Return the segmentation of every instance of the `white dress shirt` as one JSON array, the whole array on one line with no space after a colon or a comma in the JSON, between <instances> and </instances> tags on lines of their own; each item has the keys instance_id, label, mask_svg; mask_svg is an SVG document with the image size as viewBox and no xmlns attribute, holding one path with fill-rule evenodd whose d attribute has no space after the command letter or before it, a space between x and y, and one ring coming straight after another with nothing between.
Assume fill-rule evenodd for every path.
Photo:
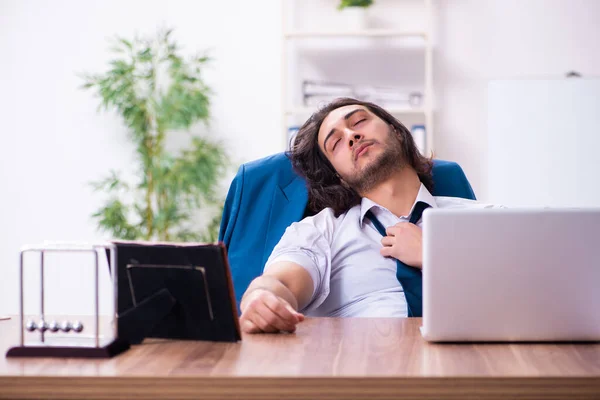
<instances>
[{"instance_id":1,"label":"white dress shirt","mask_svg":"<svg viewBox=\"0 0 600 400\"><path fill-rule=\"evenodd\" d=\"M380 252L382 236L365 214L369 209L385 227L393 226L402 221L408 222L409 216L397 217L387 209L364 197L360 203L336 218L331 208L324 209L319 213L295 223L288 227L266 263L265 270L274 263L282 261L290 261L302 266L310 275L314 284L314 290L309 304L301 311L309 316L328 317L407 317L407 306L402 287L396 277L397 264L394 258L381 256ZM467 199L447 197L433 197L422 183L415 202L422 201L434 208L486 208L494 206ZM423 225L420 220L417 225Z\"/></svg>"}]
</instances>

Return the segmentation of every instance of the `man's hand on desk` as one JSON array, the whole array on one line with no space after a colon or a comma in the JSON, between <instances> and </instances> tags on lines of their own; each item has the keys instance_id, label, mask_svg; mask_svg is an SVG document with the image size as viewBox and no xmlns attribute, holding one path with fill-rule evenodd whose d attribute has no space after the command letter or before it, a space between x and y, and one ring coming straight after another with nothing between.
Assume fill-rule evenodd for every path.
<instances>
[{"instance_id":1,"label":"man's hand on desk","mask_svg":"<svg viewBox=\"0 0 600 400\"><path fill-rule=\"evenodd\" d=\"M293 332L296 330L296 325L304 320L304 315L295 311L293 307L284 299L265 289L257 288L246 295L242 305L242 314L240 320L240 325L242 330L247 333L274 333L282 331Z\"/></svg>"}]
</instances>

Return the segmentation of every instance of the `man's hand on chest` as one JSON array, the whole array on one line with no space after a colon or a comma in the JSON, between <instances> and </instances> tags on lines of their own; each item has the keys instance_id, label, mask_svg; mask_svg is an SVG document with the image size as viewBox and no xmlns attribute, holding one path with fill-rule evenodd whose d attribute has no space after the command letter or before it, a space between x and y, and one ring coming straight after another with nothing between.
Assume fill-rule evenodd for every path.
<instances>
[{"instance_id":1,"label":"man's hand on chest","mask_svg":"<svg viewBox=\"0 0 600 400\"><path fill-rule=\"evenodd\" d=\"M417 268L422 268L422 229L416 225L408 222L400 222L395 225L387 228L386 231L387 236L383 237L381 241L383 246L380 251L381 255L388 257L392 257L403 262L407 265Z\"/></svg>"}]
</instances>

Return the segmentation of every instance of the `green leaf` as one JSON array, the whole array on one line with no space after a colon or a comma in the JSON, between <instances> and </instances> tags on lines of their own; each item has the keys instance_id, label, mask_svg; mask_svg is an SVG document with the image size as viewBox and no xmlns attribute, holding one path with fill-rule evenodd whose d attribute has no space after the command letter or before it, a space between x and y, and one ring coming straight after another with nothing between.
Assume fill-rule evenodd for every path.
<instances>
[{"instance_id":1,"label":"green leaf","mask_svg":"<svg viewBox=\"0 0 600 400\"><path fill-rule=\"evenodd\" d=\"M109 192L117 190L129 190L129 186L119 178L119 174L115 171L111 170L109 176L102 180L98 181L90 182L90 184L95 191L105 191Z\"/></svg>"},{"instance_id":2,"label":"green leaf","mask_svg":"<svg viewBox=\"0 0 600 400\"><path fill-rule=\"evenodd\" d=\"M140 236L139 230L127 222L127 215L128 209L120 200L113 198L102 208L92 215L98 221L98 225L100 229L111 234L115 238L119 239L132 240Z\"/></svg>"},{"instance_id":3,"label":"green leaf","mask_svg":"<svg viewBox=\"0 0 600 400\"><path fill-rule=\"evenodd\" d=\"M131 49L129 50L133 49L133 46L131 42L123 38L119 37L118 36L118 41L123 44L126 48Z\"/></svg>"}]
</instances>

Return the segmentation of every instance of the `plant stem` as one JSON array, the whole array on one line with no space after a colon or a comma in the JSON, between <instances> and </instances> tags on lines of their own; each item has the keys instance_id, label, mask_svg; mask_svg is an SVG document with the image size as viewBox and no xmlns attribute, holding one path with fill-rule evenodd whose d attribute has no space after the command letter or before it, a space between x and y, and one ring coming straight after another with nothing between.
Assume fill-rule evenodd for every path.
<instances>
[{"instance_id":1,"label":"plant stem","mask_svg":"<svg viewBox=\"0 0 600 400\"><path fill-rule=\"evenodd\" d=\"M154 213L152 201L156 195L154 192L154 177L152 173L152 162L156 156L162 153L160 148L161 144L157 134L156 140L153 140L153 130L158 130L155 110L151 101L155 98L157 89L157 75L158 61L156 52L153 51L151 61L151 77L148 83L151 89L147 102L148 118L148 131L146 134L145 144L147 148L148 159L145 164L147 184L146 201L146 216L147 240L151 239L154 233Z\"/></svg>"},{"instance_id":2,"label":"plant stem","mask_svg":"<svg viewBox=\"0 0 600 400\"><path fill-rule=\"evenodd\" d=\"M144 144L147 150L148 160L144 164L146 174L147 188L145 201L146 199L146 240L151 240L153 233L153 224L154 226L153 216L154 216L152 204L152 195L154 191L154 180L153 178L151 161L153 158L153 150L152 141L151 137L146 137Z\"/></svg>"},{"instance_id":3,"label":"plant stem","mask_svg":"<svg viewBox=\"0 0 600 400\"><path fill-rule=\"evenodd\" d=\"M162 236L162 240L166 241L170 241L169 228L169 220L165 220L164 222ZM160 195L161 203L163 208L167 208L168 206L168 197L167 193L163 192Z\"/></svg>"}]
</instances>

